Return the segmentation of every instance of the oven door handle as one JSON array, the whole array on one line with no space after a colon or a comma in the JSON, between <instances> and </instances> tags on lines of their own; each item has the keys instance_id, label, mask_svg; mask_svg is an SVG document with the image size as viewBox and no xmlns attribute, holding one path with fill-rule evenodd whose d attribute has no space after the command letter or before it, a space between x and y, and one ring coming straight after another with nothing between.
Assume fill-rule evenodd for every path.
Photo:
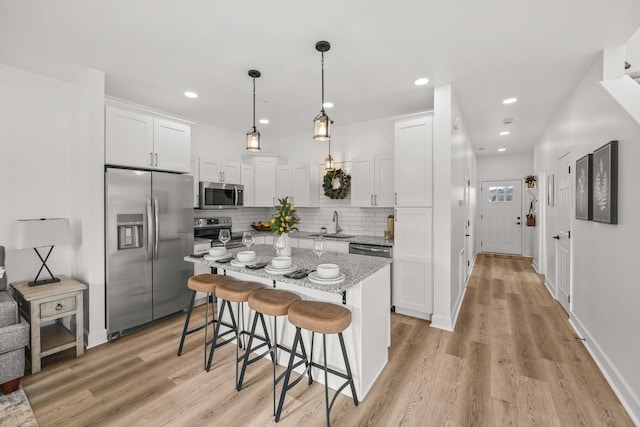
<instances>
[{"instance_id":1,"label":"oven door handle","mask_svg":"<svg viewBox=\"0 0 640 427\"><path fill-rule=\"evenodd\" d=\"M234 199L234 205L237 206L238 206L238 190L237 186L234 186L234 190L235 194Z\"/></svg>"},{"instance_id":2,"label":"oven door handle","mask_svg":"<svg viewBox=\"0 0 640 427\"><path fill-rule=\"evenodd\" d=\"M358 250L360 250L372 252L386 252L386 253L390 252L390 248L380 248L369 246L363 246L351 244L351 248Z\"/></svg>"}]
</instances>

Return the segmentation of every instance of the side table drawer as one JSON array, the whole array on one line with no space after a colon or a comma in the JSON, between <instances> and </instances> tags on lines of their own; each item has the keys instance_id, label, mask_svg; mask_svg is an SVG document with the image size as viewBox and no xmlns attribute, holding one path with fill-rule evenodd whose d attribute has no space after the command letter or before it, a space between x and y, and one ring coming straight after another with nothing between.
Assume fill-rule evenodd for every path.
<instances>
[{"instance_id":1,"label":"side table drawer","mask_svg":"<svg viewBox=\"0 0 640 427\"><path fill-rule=\"evenodd\" d=\"M40 304L40 317L44 318L71 311L75 310L76 306L76 297L70 297L62 299Z\"/></svg>"}]
</instances>

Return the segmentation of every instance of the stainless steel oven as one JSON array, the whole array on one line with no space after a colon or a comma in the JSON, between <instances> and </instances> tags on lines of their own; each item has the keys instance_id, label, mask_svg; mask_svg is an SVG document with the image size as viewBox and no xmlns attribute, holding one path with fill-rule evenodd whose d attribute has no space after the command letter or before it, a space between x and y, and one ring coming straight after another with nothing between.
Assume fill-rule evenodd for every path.
<instances>
[{"instance_id":1,"label":"stainless steel oven","mask_svg":"<svg viewBox=\"0 0 640 427\"><path fill-rule=\"evenodd\" d=\"M237 208L243 206L243 185L222 183L200 182L200 201L199 205L200 209L211 210Z\"/></svg>"},{"instance_id":2,"label":"stainless steel oven","mask_svg":"<svg viewBox=\"0 0 640 427\"><path fill-rule=\"evenodd\" d=\"M225 245L229 249L238 248L244 246L242 243L242 233L232 233L232 221L231 217L217 217L215 218L198 218L194 219L194 238L200 238L211 239L214 245L221 244L218 238L221 229L229 229L231 236L231 240Z\"/></svg>"}]
</instances>

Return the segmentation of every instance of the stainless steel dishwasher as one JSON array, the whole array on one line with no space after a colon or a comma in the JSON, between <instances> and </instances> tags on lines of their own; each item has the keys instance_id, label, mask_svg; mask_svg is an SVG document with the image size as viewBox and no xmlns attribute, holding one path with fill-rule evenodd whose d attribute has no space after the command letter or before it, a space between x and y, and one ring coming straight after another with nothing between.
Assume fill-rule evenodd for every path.
<instances>
[{"instance_id":1,"label":"stainless steel dishwasher","mask_svg":"<svg viewBox=\"0 0 640 427\"><path fill-rule=\"evenodd\" d=\"M392 258L393 250L392 246L387 246L371 244L351 243L350 242L349 251L350 254L355 254L373 256L381 257L386 258ZM393 264L391 264L390 269L390 291L391 311L394 312L395 308L393 304Z\"/></svg>"}]
</instances>

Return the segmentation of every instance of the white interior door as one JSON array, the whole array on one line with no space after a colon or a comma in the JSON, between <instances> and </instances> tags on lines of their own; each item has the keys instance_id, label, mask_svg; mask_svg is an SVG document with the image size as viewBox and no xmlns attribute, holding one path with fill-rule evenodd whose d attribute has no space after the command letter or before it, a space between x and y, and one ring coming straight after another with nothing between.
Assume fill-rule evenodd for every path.
<instances>
[{"instance_id":1,"label":"white interior door","mask_svg":"<svg viewBox=\"0 0 640 427\"><path fill-rule=\"evenodd\" d=\"M571 275L570 268L571 264L570 243L570 220L572 211L571 194L571 188L572 184L569 160L569 153L558 160L558 176L557 185L558 193L555 199L557 204L557 222L558 232L554 237L557 241L557 258L558 300L567 313L569 313L570 307L570 281Z\"/></svg>"},{"instance_id":2,"label":"white interior door","mask_svg":"<svg viewBox=\"0 0 640 427\"><path fill-rule=\"evenodd\" d=\"M482 230L481 251L488 252L521 255L522 227L521 180L511 180L509 181L486 181L482 183L481 193L482 205Z\"/></svg>"}]
</instances>

